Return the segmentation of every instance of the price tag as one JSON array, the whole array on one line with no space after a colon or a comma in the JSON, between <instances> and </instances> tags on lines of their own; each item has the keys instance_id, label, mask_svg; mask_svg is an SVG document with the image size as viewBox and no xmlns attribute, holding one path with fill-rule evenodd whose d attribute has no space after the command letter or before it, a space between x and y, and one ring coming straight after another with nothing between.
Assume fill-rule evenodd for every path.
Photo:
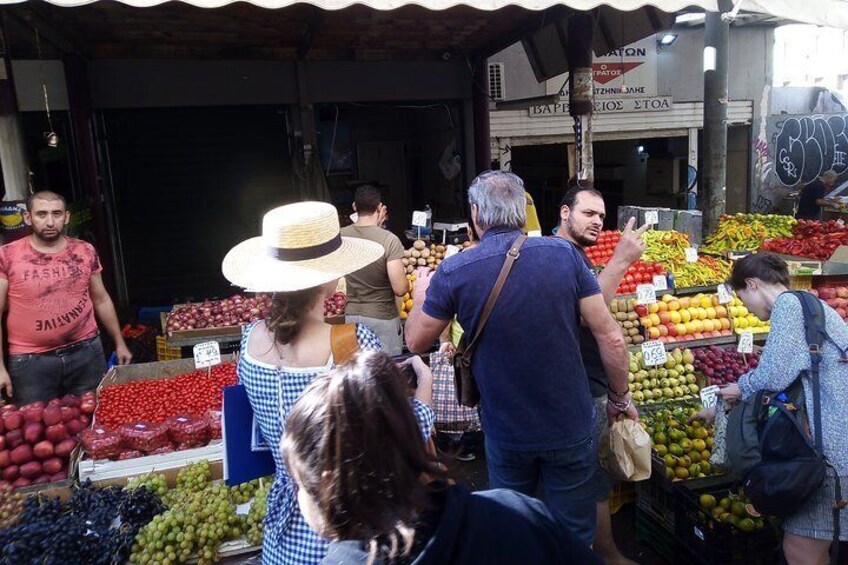
<instances>
[{"instance_id":1,"label":"price tag","mask_svg":"<svg viewBox=\"0 0 848 565\"><path fill-rule=\"evenodd\" d=\"M713 386L706 387L700 390L700 394L701 402L704 408L711 408L715 406L717 402L717 391L721 388L716 385L711 385Z\"/></svg>"},{"instance_id":2,"label":"price tag","mask_svg":"<svg viewBox=\"0 0 848 565\"><path fill-rule=\"evenodd\" d=\"M655 340L643 342L641 348L643 355L643 361L646 366L656 366L665 364L667 361L667 354L663 343Z\"/></svg>"},{"instance_id":3,"label":"price tag","mask_svg":"<svg viewBox=\"0 0 848 565\"><path fill-rule=\"evenodd\" d=\"M649 210L645 212L645 223L650 225L654 225L658 224L658 210Z\"/></svg>"},{"instance_id":4,"label":"price tag","mask_svg":"<svg viewBox=\"0 0 848 565\"><path fill-rule=\"evenodd\" d=\"M749 354L753 353L753 333L749 331L743 331L739 336L739 341L737 347L737 351L741 353Z\"/></svg>"},{"instance_id":5,"label":"price tag","mask_svg":"<svg viewBox=\"0 0 848 565\"><path fill-rule=\"evenodd\" d=\"M427 215L425 211L414 211L412 215L412 225L416 227L426 227L427 223Z\"/></svg>"},{"instance_id":6,"label":"price tag","mask_svg":"<svg viewBox=\"0 0 848 565\"><path fill-rule=\"evenodd\" d=\"M219 343L216 341L210 341L196 344L193 349L194 359L196 369L207 368L221 363L221 359Z\"/></svg>"},{"instance_id":7,"label":"price tag","mask_svg":"<svg viewBox=\"0 0 848 565\"><path fill-rule=\"evenodd\" d=\"M447 245L446 248L444 255L444 259L446 259L460 252L460 248L457 246L451 245Z\"/></svg>"},{"instance_id":8,"label":"price tag","mask_svg":"<svg viewBox=\"0 0 848 565\"><path fill-rule=\"evenodd\" d=\"M693 247L689 247L685 249L685 259L687 262L694 263L698 261L698 253L697 248Z\"/></svg>"},{"instance_id":9,"label":"price tag","mask_svg":"<svg viewBox=\"0 0 848 565\"><path fill-rule=\"evenodd\" d=\"M726 284L719 284L717 287L718 299L720 304L727 304L733 302L733 297L731 293Z\"/></svg>"},{"instance_id":10,"label":"price tag","mask_svg":"<svg viewBox=\"0 0 848 565\"><path fill-rule=\"evenodd\" d=\"M637 286L637 304L642 305L647 305L656 303L656 290L652 284L641 284Z\"/></svg>"},{"instance_id":11,"label":"price tag","mask_svg":"<svg viewBox=\"0 0 848 565\"><path fill-rule=\"evenodd\" d=\"M652 280L654 289L658 292L668 290L667 279L665 275L654 275Z\"/></svg>"}]
</instances>

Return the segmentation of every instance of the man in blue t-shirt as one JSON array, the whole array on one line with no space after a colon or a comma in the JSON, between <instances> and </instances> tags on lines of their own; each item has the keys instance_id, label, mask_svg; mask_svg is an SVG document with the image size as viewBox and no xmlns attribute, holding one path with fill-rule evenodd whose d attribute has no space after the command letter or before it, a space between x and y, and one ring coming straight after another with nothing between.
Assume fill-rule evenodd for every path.
<instances>
[{"instance_id":1,"label":"man in blue t-shirt","mask_svg":"<svg viewBox=\"0 0 848 565\"><path fill-rule=\"evenodd\" d=\"M622 333L607 308L598 283L573 246L560 238L530 238L525 242L478 341L471 365L482 397L482 419L491 488L509 488L534 497L540 484L552 514L590 544L596 527L594 490L590 487L598 451L592 434L596 414L580 352L580 317L599 342L604 367L614 390L627 390L627 352ZM455 315L470 340L509 250L520 234L525 221L524 183L514 174L496 171L483 173L473 181L468 191L473 225L481 240L478 246L445 260L429 282L425 301L418 300L406 323L407 346L414 352L427 351ZM637 414L628 395L609 400L606 417L613 418L622 413L635 419ZM428 284L419 278L416 288Z\"/></svg>"}]
</instances>

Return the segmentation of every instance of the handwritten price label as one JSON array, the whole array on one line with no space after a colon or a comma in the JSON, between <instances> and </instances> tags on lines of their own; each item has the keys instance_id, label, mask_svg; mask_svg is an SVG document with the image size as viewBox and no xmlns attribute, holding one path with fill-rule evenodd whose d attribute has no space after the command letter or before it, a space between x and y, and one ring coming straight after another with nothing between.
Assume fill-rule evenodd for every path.
<instances>
[{"instance_id":1,"label":"handwritten price label","mask_svg":"<svg viewBox=\"0 0 848 565\"><path fill-rule=\"evenodd\" d=\"M698 253L697 248L693 247L689 247L685 249L685 259L687 262L694 263L698 261Z\"/></svg>"},{"instance_id":2,"label":"handwritten price label","mask_svg":"<svg viewBox=\"0 0 848 565\"><path fill-rule=\"evenodd\" d=\"M426 227L427 223L427 215L425 211L414 211L412 215L412 225L416 227Z\"/></svg>"},{"instance_id":3,"label":"handwritten price label","mask_svg":"<svg viewBox=\"0 0 848 565\"><path fill-rule=\"evenodd\" d=\"M654 289L658 292L668 290L667 279L665 275L654 275L652 280Z\"/></svg>"},{"instance_id":4,"label":"handwritten price label","mask_svg":"<svg viewBox=\"0 0 848 565\"><path fill-rule=\"evenodd\" d=\"M196 369L211 367L221 363L221 359L219 343L216 341L210 341L196 344L193 349L194 361Z\"/></svg>"},{"instance_id":5,"label":"handwritten price label","mask_svg":"<svg viewBox=\"0 0 848 565\"><path fill-rule=\"evenodd\" d=\"M637 286L637 304L642 305L647 305L656 303L656 292L654 286L651 284L641 284Z\"/></svg>"},{"instance_id":6,"label":"handwritten price label","mask_svg":"<svg viewBox=\"0 0 848 565\"><path fill-rule=\"evenodd\" d=\"M641 348L643 355L643 361L646 366L657 366L665 364L667 361L667 354L663 343L655 340L643 342Z\"/></svg>"},{"instance_id":7,"label":"handwritten price label","mask_svg":"<svg viewBox=\"0 0 848 565\"><path fill-rule=\"evenodd\" d=\"M733 302L733 297L731 293L726 284L719 284L717 287L718 299L721 304L727 304Z\"/></svg>"},{"instance_id":8,"label":"handwritten price label","mask_svg":"<svg viewBox=\"0 0 848 565\"><path fill-rule=\"evenodd\" d=\"M658 210L649 210L645 212L645 223L650 225L654 225L658 224Z\"/></svg>"},{"instance_id":9,"label":"handwritten price label","mask_svg":"<svg viewBox=\"0 0 848 565\"><path fill-rule=\"evenodd\" d=\"M749 354L753 353L753 333L749 331L745 331L740 334L738 343L737 347L737 351L741 353Z\"/></svg>"},{"instance_id":10,"label":"handwritten price label","mask_svg":"<svg viewBox=\"0 0 848 565\"><path fill-rule=\"evenodd\" d=\"M717 402L717 391L721 388L714 384L713 386L706 387L700 391L700 395L702 406L705 408L711 408L715 406Z\"/></svg>"}]
</instances>

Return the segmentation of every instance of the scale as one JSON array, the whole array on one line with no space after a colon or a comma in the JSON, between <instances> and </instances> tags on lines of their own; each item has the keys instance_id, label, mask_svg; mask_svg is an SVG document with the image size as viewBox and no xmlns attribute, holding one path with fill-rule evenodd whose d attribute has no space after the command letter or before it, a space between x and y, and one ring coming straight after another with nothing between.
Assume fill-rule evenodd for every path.
<instances>
[{"instance_id":1,"label":"scale","mask_svg":"<svg viewBox=\"0 0 848 565\"><path fill-rule=\"evenodd\" d=\"M470 240L469 233L469 222L462 220L447 220L443 221L433 221L432 228L431 242L437 242L446 245L450 244L457 245Z\"/></svg>"}]
</instances>

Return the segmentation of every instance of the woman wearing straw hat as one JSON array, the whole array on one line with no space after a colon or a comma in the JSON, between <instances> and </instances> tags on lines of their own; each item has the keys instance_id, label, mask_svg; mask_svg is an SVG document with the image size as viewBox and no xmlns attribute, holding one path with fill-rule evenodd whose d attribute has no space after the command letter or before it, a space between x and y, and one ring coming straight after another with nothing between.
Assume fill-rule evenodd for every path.
<instances>
[{"instance_id":1,"label":"woman wearing straw hat","mask_svg":"<svg viewBox=\"0 0 848 565\"><path fill-rule=\"evenodd\" d=\"M269 318L248 326L244 332L238 369L239 381L244 385L256 419L263 435L271 445L278 445L285 429L285 420L295 401L314 378L329 371L357 350L380 350L380 340L365 326L358 324L345 327L327 325L323 318L323 300L334 292L338 279L384 256L383 246L375 242L340 236L337 210L331 205L319 202L301 202L272 209L263 217L262 236L249 239L232 248L223 260L222 272L230 282L249 291L275 293ZM269 494L262 557L263 564L311 565L320 562L326 554L327 542L310 528L299 511L293 486L278 449L272 449L276 465L275 479ZM419 358L410 361L420 383L412 405L425 439L429 437L435 415L429 405L432 389L432 375Z\"/></svg>"}]
</instances>

